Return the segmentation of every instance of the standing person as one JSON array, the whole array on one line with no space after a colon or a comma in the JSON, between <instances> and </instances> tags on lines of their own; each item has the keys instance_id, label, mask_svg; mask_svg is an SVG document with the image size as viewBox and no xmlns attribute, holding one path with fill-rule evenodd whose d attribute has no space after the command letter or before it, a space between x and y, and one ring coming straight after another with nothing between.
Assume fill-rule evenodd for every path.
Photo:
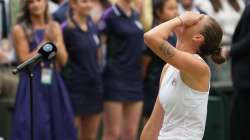
<instances>
[{"instance_id":1,"label":"standing person","mask_svg":"<svg viewBox=\"0 0 250 140\"><path fill-rule=\"evenodd\" d=\"M215 20L207 16L191 12L187 12L182 15L167 22L163 23L144 34L145 42L150 48L155 53L168 64L163 69L160 84L159 96L157 98L153 112L149 120L145 126L141 135L141 140L151 140L155 139L162 140L172 139L179 140L202 140L204 133L206 121L208 97L210 86L210 78L211 76L209 67L203 59L205 56L211 56L214 62L220 64L226 60L221 55L220 48L220 44L222 37L222 29ZM168 42L164 40L175 30L177 37L176 49Z\"/></svg>"},{"instance_id":2,"label":"standing person","mask_svg":"<svg viewBox=\"0 0 250 140\"><path fill-rule=\"evenodd\" d=\"M97 35L98 33L96 28L90 16L89 17L93 4L92 0L70 0L69 3L72 10L72 14L69 14L68 19L62 24L64 37L64 41L69 55L69 60L66 67L63 72L65 81L68 88L75 116L75 123L78 129L79 140L96 140L98 130L100 123L103 104L102 83L100 66L98 64L98 51L100 48L100 42Z\"/></svg>"},{"instance_id":3,"label":"standing person","mask_svg":"<svg viewBox=\"0 0 250 140\"><path fill-rule=\"evenodd\" d=\"M165 62L156 55L148 48L147 48L144 55L143 59L144 65L143 70L145 74L144 75L144 111L144 117L145 117L147 121L151 114L153 109L154 103L158 94L159 84L160 77L162 68L165 64ZM153 26L156 26L162 23L172 19L178 16L178 7L177 9L178 4L176 0L153 0L153 18L154 16L153 22ZM172 32L168 39L169 43L170 42L174 47L176 43L176 35Z\"/></svg>"},{"instance_id":4,"label":"standing person","mask_svg":"<svg viewBox=\"0 0 250 140\"><path fill-rule=\"evenodd\" d=\"M250 138L249 132L250 128L250 113L249 109L250 105L250 82L249 84L250 76L250 72L249 74L250 66L250 50L249 46L250 42L250 1L248 0L246 7L234 33L232 42L231 55L232 78L233 84L234 89L236 93L234 99L233 107L231 115L231 133L230 131L231 136L230 140L249 140Z\"/></svg>"},{"instance_id":5,"label":"standing person","mask_svg":"<svg viewBox=\"0 0 250 140\"><path fill-rule=\"evenodd\" d=\"M222 51L226 53L231 47L232 37L237 24L239 21L241 16L244 9L244 4L243 0L208 0L205 2L201 2L200 4L200 8L204 11L210 16L214 18L219 24L222 28L223 32L222 45ZM229 60L227 62L220 66L212 65L211 64L212 76L213 81L223 81L223 82L227 81L231 81L230 64Z\"/></svg>"},{"instance_id":6,"label":"standing person","mask_svg":"<svg viewBox=\"0 0 250 140\"><path fill-rule=\"evenodd\" d=\"M194 0L179 0L180 2L178 7L180 15L181 14L182 14L186 11L197 12L195 13L207 14L196 5ZM203 0L204 3L205 0Z\"/></svg>"},{"instance_id":7,"label":"standing person","mask_svg":"<svg viewBox=\"0 0 250 140\"><path fill-rule=\"evenodd\" d=\"M3 98L9 98L14 99L16 94L17 87L18 81L18 76L11 73L11 71L16 65L15 55L14 49L10 43L12 42L10 40L8 43L7 39L1 39L1 33L0 36L0 99ZM11 40L11 38L8 39Z\"/></svg>"},{"instance_id":8,"label":"standing person","mask_svg":"<svg viewBox=\"0 0 250 140\"><path fill-rule=\"evenodd\" d=\"M33 83L34 113L34 134L36 140L76 140L76 135L73 122L73 115L67 92L63 81L58 70L59 69L64 66L67 61L68 56L63 43L61 30L59 25L50 19L48 13L48 0L25 0L23 4L18 22L15 26L12 33L15 47L18 58L20 62L23 62L36 54L39 47L43 42L50 41L57 45L57 54L55 59L50 61L38 63L33 69L34 77ZM11 140L30 140L30 126L29 93L29 84L28 73L24 72L20 72L20 81L17 93L14 113Z\"/></svg>"},{"instance_id":9,"label":"standing person","mask_svg":"<svg viewBox=\"0 0 250 140\"><path fill-rule=\"evenodd\" d=\"M144 46L143 37L143 29L141 23L137 20L139 20L139 16L136 11L132 9L131 4L132 0L118 0L117 3L105 11L99 26L103 36L103 38L106 37L107 49L107 61L106 66L103 73L104 87L104 111L103 115L104 127L104 140L135 140L136 138L139 122L141 116L141 112L143 104L143 86L141 76L141 62L142 50Z\"/></svg>"}]
</instances>

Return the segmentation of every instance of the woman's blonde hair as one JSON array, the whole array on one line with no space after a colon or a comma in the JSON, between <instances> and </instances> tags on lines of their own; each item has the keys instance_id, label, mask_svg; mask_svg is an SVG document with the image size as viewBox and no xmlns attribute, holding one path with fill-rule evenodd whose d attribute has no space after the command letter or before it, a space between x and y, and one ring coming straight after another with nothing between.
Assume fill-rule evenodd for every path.
<instances>
[{"instance_id":1,"label":"woman's blonde hair","mask_svg":"<svg viewBox=\"0 0 250 140\"><path fill-rule=\"evenodd\" d=\"M30 0L23 0L22 7L21 5L20 13L17 20L17 24L20 24L23 28L25 33L28 40L29 41L35 40L34 39L34 30L32 25L31 16L29 9ZM44 0L45 3L46 1L46 8L44 12L44 18L46 23L49 23L51 19L50 14L49 16L48 5L48 0Z\"/></svg>"}]
</instances>

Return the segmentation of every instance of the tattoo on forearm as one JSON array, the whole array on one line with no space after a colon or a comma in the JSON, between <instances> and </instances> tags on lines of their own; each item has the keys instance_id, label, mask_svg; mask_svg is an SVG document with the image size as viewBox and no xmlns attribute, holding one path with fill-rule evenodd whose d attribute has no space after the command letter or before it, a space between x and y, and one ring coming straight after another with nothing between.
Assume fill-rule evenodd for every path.
<instances>
[{"instance_id":1,"label":"tattoo on forearm","mask_svg":"<svg viewBox=\"0 0 250 140\"><path fill-rule=\"evenodd\" d=\"M175 49L171 47L173 46L169 46L171 45L166 42L163 42L159 47L160 52L161 50L162 57L163 57L167 59L168 59L174 56L175 55L174 50Z\"/></svg>"}]
</instances>

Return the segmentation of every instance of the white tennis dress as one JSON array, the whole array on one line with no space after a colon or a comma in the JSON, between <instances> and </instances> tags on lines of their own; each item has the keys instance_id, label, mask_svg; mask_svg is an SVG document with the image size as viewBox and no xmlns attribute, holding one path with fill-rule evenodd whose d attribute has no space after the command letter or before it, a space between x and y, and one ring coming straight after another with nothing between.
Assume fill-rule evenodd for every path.
<instances>
[{"instance_id":1,"label":"white tennis dress","mask_svg":"<svg viewBox=\"0 0 250 140\"><path fill-rule=\"evenodd\" d=\"M159 133L158 140L202 140L204 133L206 120L207 110L208 96L209 90L206 92L201 92L193 89L186 85L183 81L180 76L180 71L172 66L170 64L163 78L159 92L159 99L160 103L165 111L163 124L161 129Z\"/></svg>"}]
</instances>

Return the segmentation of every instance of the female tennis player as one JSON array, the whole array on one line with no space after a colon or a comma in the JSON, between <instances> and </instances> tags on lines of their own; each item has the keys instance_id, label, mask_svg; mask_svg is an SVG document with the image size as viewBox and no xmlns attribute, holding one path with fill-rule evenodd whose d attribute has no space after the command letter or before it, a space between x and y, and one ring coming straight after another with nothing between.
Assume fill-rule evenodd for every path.
<instances>
[{"instance_id":1,"label":"female tennis player","mask_svg":"<svg viewBox=\"0 0 250 140\"><path fill-rule=\"evenodd\" d=\"M182 15L164 23L163 23L144 34L144 38L145 42L150 48L156 54L168 64L164 66L161 77L159 93L155 105L153 112L143 130L141 136L141 140L202 140L204 133L207 111L207 105L210 86L210 78L211 76L209 67L203 59L208 56L210 56L214 62L220 64L226 60L221 55L220 43L222 38L222 29L215 20L208 16L190 12L187 12ZM176 48L170 45L171 44L165 40L173 30L177 36L177 41Z\"/></svg>"}]
</instances>

